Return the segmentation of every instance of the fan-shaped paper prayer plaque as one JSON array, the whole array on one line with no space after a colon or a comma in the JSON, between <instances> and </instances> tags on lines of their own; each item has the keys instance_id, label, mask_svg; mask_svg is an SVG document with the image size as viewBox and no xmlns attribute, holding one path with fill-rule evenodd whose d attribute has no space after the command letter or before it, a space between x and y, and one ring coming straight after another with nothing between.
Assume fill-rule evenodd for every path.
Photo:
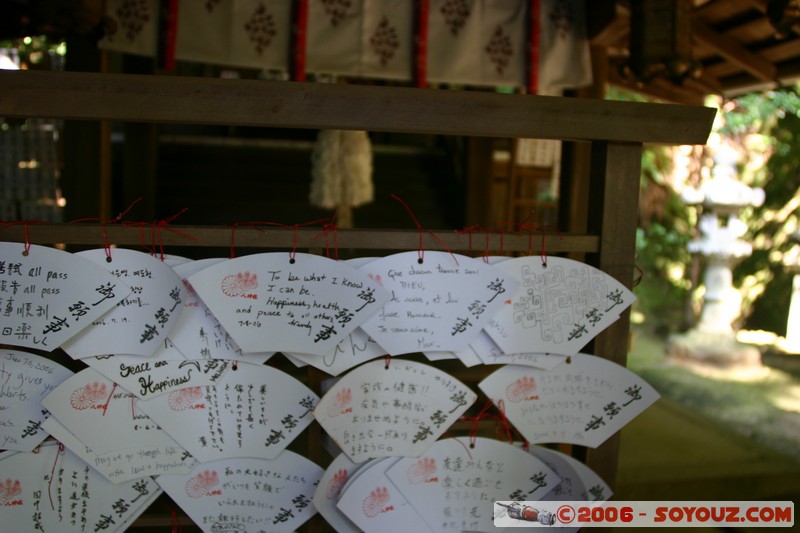
<instances>
[{"instance_id":1,"label":"fan-shaped paper prayer plaque","mask_svg":"<svg viewBox=\"0 0 800 533\"><path fill-rule=\"evenodd\" d=\"M74 359L114 353L149 356L158 349L173 327L182 309L182 303L185 297L182 282L170 267L154 256L133 250L123 249L114 249L110 263L104 249L83 251L76 254L101 266L111 274L117 282L130 286L130 294L109 312L63 345L64 350Z\"/></svg>"},{"instance_id":2,"label":"fan-shaped paper prayer plaque","mask_svg":"<svg viewBox=\"0 0 800 533\"><path fill-rule=\"evenodd\" d=\"M220 258L211 258L194 261L188 261L172 267L175 272L182 280L186 291L186 298L183 304L183 309L177 323L170 333L169 338L188 359L243 359L249 362L262 363L269 359L275 351L243 355L242 351L227 331L221 325L194 290L187 278L192 275L211 266L227 260Z\"/></svg>"},{"instance_id":3,"label":"fan-shaped paper prayer plaque","mask_svg":"<svg viewBox=\"0 0 800 533\"><path fill-rule=\"evenodd\" d=\"M370 458L392 456L418 456L455 422L476 400L477 395L462 383L443 371L427 365L411 361L393 359L387 362L380 360L369 362L353 370L336 382L320 401L314 412L314 416L333 439L352 461L358 463Z\"/></svg>"},{"instance_id":4,"label":"fan-shaped paper prayer plaque","mask_svg":"<svg viewBox=\"0 0 800 533\"><path fill-rule=\"evenodd\" d=\"M231 361L214 359L188 360L167 360L154 362L147 358L132 356L119 356L111 355L83 359L88 365L135 395L140 398L147 398L185 388L215 385L231 366Z\"/></svg>"},{"instance_id":5,"label":"fan-shaped paper prayer plaque","mask_svg":"<svg viewBox=\"0 0 800 533\"><path fill-rule=\"evenodd\" d=\"M110 481L116 484L155 475L185 473L191 470L197 462L188 452L175 443L162 446L138 446L135 442L125 448L102 453L96 453L82 442L55 418L51 417L42 424L43 429Z\"/></svg>"},{"instance_id":6,"label":"fan-shaped paper prayer plaque","mask_svg":"<svg viewBox=\"0 0 800 533\"><path fill-rule=\"evenodd\" d=\"M403 458L387 471L387 475L394 485L417 511L432 531L494 531L492 506L485 503L499 499L540 500L559 484L560 479L546 464L517 447L505 442L484 438L477 438L471 445L465 437L439 440L418 458Z\"/></svg>"},{"instance_id":7,"label":"fan-shaped paper prayer plaque","mask_svg":"<svg viewBox=\"0 0 800 533\"><path fill-rule=\"evenodd\" d=\"M272 460L251 458L222 459L198 465L189 474L159 476L156 481L164 490L205 533L257 531L293 532L316 513L311 500L316 486L323 472L322 468L302 456L286 450Z\"/></svg>"},{"instance_id":8,"label":"fan-shaped paper prayer plaque","mask_svg":"<svg viewBox=\"0 0 800 533\"><path fill-rule=\"evenodd\" d=\"M81 441L94 452L100 454L121 450L134 446L144 448L176 447L176 442L161 427L138 408L135 403L136 397L93 369L86 368L63 382L42 400L42 405L50 411L54 417Z\"/></svg>"},{"instance_id":9,"label":"fan-shaped paper prayer plaque","mask_svg":"<svg viewBox=\"0 0 800 533\"><path fill-rule=\"evenodd\" d=\"M422 533L434 533L435 530L427 528L417 511L393 485L386 475L387 470L397 462L400 458L384 458L364 465L356 474L352 481L344 486L337 502L338 509L362 531L366 533L404 533L410 531Z\"/></svg>"},{"instance_id":10,"label":"fan-shaped paper prayer plaque","mask_svg":"<svg viewBox=\"0 0 800 533\"><path fill-rule=\"evenodd\" d=\"M421 265L417 252L404 252L375 260L359 268L391 293L391 298L382 309L363 324L362 328L391 355L419 352L447 351L452 352L462 350L475 337L517 286L516 279L493 266L469 257L439 252L427 252Z\"/></svg>"},{"instance_id":11,"label":"fan-shaped paper prayer plaque","mask_svg":"<svg viewBox=\"0 0 800 533\"><path fill-rule=\"evenodd\" d=\"M239 362L237 370L229 370L212 386L181 389L146 400L138 400L137 405L201 462L233 457L258 457L275 458L312 420L312 410L320 398L303 384L289 375L272 367Z\"/></svg>"},{"instance_id":12,"label":"fan-shaped paper prayer plaque","mask_svg":"<svg viewBox=\"0 0 800 533\"><path fill-rule=\"evenodd\" d=\"M344 486L363 465L354 463L345 454L340 453L333 460L323 474L315 490L313 498L313 503L320 515L339 533L359 533L359 528L348 519L336 506Z\"/></svg>"},{"instance_id":13,"label":"fan-shaped paper prayer plaque","mask_svg":"<svg viewBox=\"0 0 800 533\"><path fill-rule=\"evenodd\" d=\"M508 302L493 315L486 328L487 332L506 354L525 353L545 353L565 355L573 355L604 329L619 318L620 314L631 305L635 298L631 291L606 273L584 263L565 258L549 257L546 264L538 257L529 256L516 258L499 263L494 266L521 281L517 290L506 295Z\"/></svg>"},{"instance_id":14,"label":"fan-shaped paper prayer plaque","mask_svg":"<svg viewBox=\"0 0 800 533\"><path fill-rule=\"evenodd\" d=\"M112 483L98 473L68 449L59 450L59 446L53 443L43 445L37 453L20 452L5 456L0 461L0 469L3 479L0 489L0 520L4 532L35 532L84 533L90 531L103 531L110 532L125 531L163 492L150 477L117 484Z\"/></svg>"},{"instance_id":15,"label":"fan-shaped paper prayer plaque","mask_svg":"<svg viewBox=\"0 0 800 533\"><path fill-rule=\"evenodd\" d=\"M336 376L360 364L387 354L385 350L379 345L365 332L361 328L357 328L338 343L332 352L321 356L296 353L288 353L284 354L304 363L311 365L331 375Z\"/></svg>"},{"instance_id":16,"label":"fan-shaped paper prayer plaque","mask_svg":"<svg viewBox=\"0 0 800 533\"><path fill-rule=\"evenodd\" d=\"M42 423L49 417L49 413L42 408L41 399L65 380L72 376L73 372L54 362L37 355L14 350L0 350L0 450L32 451L48 434L42 428Z\"/></svg>"},{"instance_id":17,"label":"fan-shaped paper prayer plaque","mask_svg":"<svg viewBox=\"0 0 800 533\"><path fill-rule=\"evenodd\" d=\"M389 296L379 285L357 270L343 263L310 254L297 254L292 264L287 253L265 253L240 257L211 266L189 277L189 282L208 307L244 352L283 351L322 355L333 351L338 342L378 309Z\"/></svg>"},{"instance_id":18,"label":"fan-shaped paper prayer plaque","mask_svg":"<svg viewBox=\"0 0 800 533\"><path fill-rule=\"evenodd\" d=\"M553 501L557 500L568 501L604 501L610 498L613 493L608 485L590 468L583 463L566 454L540 446L531 446L529 452L550 466L561 479L561 483L552 491L548 495L546 499Z\"/></svg>"},{"instance_id":19,"label":"fan-shaped paper prayer plaque","mask_svg":"<svg viewBox=\"0 0 800 533\"><path fill-rule=\"evenodd\" d=\"M628 369L606 359L590 355L578 354L572 357L571 361L549 370L542 370L512 365L502 367L483 380L478 386L496 405L503 400L505 416L530 443L544 443L565 442L593 447L598 446L659 398L659 394L640 377Z\"/></svg>"},{"instance_id":20,"label":"fan-shaped paper prayer plaque","mask_svg":"<svg viewBox=\"0 0 800 533\"><path fill-rule=\"evenodd\" d=\"M47 247L32 245L27 255L23 255L24 246L18 243L0 242L0 311L2 318L0 329L0 343L48 351L55 349L87 327L122 300L131 291L126 284L92 262L78 255Z\"/></svg>"}]
</instances>

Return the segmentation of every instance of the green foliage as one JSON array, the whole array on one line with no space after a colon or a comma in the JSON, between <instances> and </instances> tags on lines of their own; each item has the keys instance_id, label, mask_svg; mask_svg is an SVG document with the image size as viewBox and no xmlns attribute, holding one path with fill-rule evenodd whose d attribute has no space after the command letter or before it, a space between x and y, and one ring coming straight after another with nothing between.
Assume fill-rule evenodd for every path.
<instances>
[{"instance_id":1,"label":"green foliage","mask_svg":"<svg viewBox=\"0 0 800 533\"><path fill-rule=\"evenodd\" d=\"M637 299L636 309L644 314L647 326L654 331L662 334L684 328L686 320L684 307L689 297L689 285L683 276L676 276L674 272L683 273L685 266L689 264L691 259L686 246L691 238L689 233L678 231L662 222L652 222L646 228L642 227L637 228L637 254L636 263L642 274L641 281L634 289Z\"/></svg>"},{"instance_id":2,"label":"green foliage","mask_svg":"<svg viewBox=\"0 0 800 533\"><path fill-rule=\"evenodd\" d=\"M640 222L637 231L637 264L642 274L641 281L635 290L638 299L636 309L644 314L648 326L654 331L665 333L686 327L686 318L684 308L689 299L690 284L685 278L684 272L691 261L687 246L693 235L692 213L666 181L665 176L671 165L670 153L662 148L649 148L644 151L641 178Z\"/></svg>"},{"instance_id":3,"label":"green foliage","mask_svg":"<svg viewBox=\"0 0 800 533\"><path fill-rule=\"evenodd\" d=\"M725 113L725 125L719 129L719 133L728 136L733 136L756 132L757 133L768 133L776 126L776 122L784 117L797 116L800 112L800 97L795 90L780 90L761 93L755 93L744 95L732 101L730 107Z\"/></svg>"},{"instance_id":4,"label":"green foliage","mask_svg":"<svg viewBox=\"0 0 800 533\"><path fill-rule=\"evenodd\" d=\"M752 209L744 219L748 224L755 245L753 255L742 262L735 270L735 281L741 281L750 276L762 280L761 292L745 310L746 318L745 327L749 329L763 329L784 335L787 321L793 274L787 271L781 260L790 249L796 245L792 235L798 226L796 207L800 198L798 194L800 187L800 123L797 111L799 107L797 94L793 93L789 103L793 106L786 112L781 113L769 130L773 143L773 153L767 163L764 183L765 201L763 205Z\"/></svg>"}]
</instances>

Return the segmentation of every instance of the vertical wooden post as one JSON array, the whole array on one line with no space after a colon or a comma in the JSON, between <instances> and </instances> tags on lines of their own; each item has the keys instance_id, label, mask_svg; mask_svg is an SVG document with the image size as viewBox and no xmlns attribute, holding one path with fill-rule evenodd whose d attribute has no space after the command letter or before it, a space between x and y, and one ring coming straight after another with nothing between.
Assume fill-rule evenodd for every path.
<instances>
[{"instance_id":1,"label":"vertical wooden post","mask_svg":"<svg viewBox=\"0 0 800 533\"><path fill-rule=\"evenodd\" d=\"M479 224L485 227L492 227L498 220L497 214L492 212L493 201L492 192L492 155L493 139L484 137L471 137L467 140L468 146L467 150L468 156L468 174L466 220L473 224Z\"/></svg>"},{"instance_id":2,"label":"vertical wooden post","mask_svg":"<svg viewBox=\"0 0 800 533\"><path fill-rule=\"evenodd\" d=\"M125 122L123 126L125 141L122 148L121 175L115 187L115 200L123 202L118 207L122 209L138 198L142 198L131 215L132 220L151 220L158 216L156 186L158 142L158 125L150 122ZM152 74L154 70L154 59L130 55L123 55L123 69L124 73L139 74ZM160 216L173 214L169 213Z\"/></svg>"},{"instance_id":3,"label":"vertical wooden post","mask_svg":"<svg viewBox=\"0 0 800 533\"><path fill-rule=\"evenodd\" d=\"M602 270L630 288L633 280L642 152L642 143L623 143L593 142L592 147L592 160L588 216L589 230L601 236L599 253L587 255L587 262ZM591 353L625 366L627 361L628 339L630 324L630 310L626 310L616 322L595 338ZM613 489L616 483L619 443L620 435L616 434L599 447L587 451L586 464L601 476Z\"/></svg>"},{"instance_id":4,"label":"vertical wooden post","mask_svg":"<svg viewBox=\"0 0 800 533\"><path fill-rule=\"evenodd\" d=\"M60 181L61 191L67 202L64 211L64 219L69 220L84 217L105 217L109 198L105 184L105 178L102 174L101 165L110 165L110 146L103 141L105 133L98 122L70 120L64 121L62 142L63 164ZM101 57L96 41L88 37L72 33L67 38L67 58L65 65L67 70L78 72L98 72L101 67ZM54 98L58 97L54 91Z\"/></svg>"}]
</instances>

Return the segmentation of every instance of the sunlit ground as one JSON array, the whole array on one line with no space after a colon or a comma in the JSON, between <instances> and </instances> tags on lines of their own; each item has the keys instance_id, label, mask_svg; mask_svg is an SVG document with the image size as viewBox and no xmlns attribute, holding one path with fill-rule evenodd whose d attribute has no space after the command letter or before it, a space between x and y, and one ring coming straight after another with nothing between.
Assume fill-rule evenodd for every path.
<instances>
[{"instance_id":1,"label":"sunlit ground","mask_svg":"<svg viewBox=\"0 0 800 533\"><path fill-rule=\"evenodd\" d=\"M742 368L719 368L673 360L665 356L665 340L648 333L643 326L634 326L631 351L628 366L647 380L663 395L732 429L732 430L800 461L800 376L766 366ZM748 332L738 340L763 347L774 346L779 339L763 332Z\"/></svg>"}]
</instances>

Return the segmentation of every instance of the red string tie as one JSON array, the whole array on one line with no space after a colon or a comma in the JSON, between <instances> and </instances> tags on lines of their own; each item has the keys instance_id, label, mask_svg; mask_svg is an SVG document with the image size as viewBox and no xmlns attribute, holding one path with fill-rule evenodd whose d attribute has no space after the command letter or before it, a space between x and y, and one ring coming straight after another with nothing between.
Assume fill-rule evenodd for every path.
<instances>
[{"instance_id":1,"label":"red string tie","mask_svg":"<svg viewBox=\"0 0 800 533\"><path fill-rule=\"evenodd\" d=\"M138 202L142 200L142 197L135 200L123 211L118 214L114 219L94 218L84 218L71 220L70 223L93 221L99 221L101 224L101 232L104 244L104 249L106 256L106 262L112 262L111 250L111 246L108 240L105 226L109 223L121 223L123 218Z\"/></svg>"},{"instance_id":2,"label":"red string tie","mask_svg":"<svg viewBox=\"0 0 800 533\"><path fill-rule=\"evenodd\" d=\"M322 231L311 239L315 240L321 236L325 236L325 243L326 257L330 258L329 240L329 236L332 232L334 244L334 259L338 261L339 257L338 242L338 236L337 231L338 227L335 220L337 214L335 211L329 222L324 222Z\"/></svg>"},{"instance_id":3,"label":"red string tie","mask_svg":"<svg viewBox=\"0 0 800 533\"><path fill-rule=\"evenodd\" d=\"M481 419L485 417L490 418L492 415L487 415L487 411L493 404L491 400L488 400L484 406L475 417L466 418L465 420L474 422L472 426L469 433L469 447L474 449L477 439L478 429L478 425Z\"/></svg>"},{"instance_id":4,"label":"red string tie","mask_svg":"<svg viewBox=\"0 0 800 533\"><path fill-rule=\"evenodd\" d=\"M236 256L235 251L235 233L239 223L235 221L232 225L231 233L230 248L229 258L233 260Z\"/></svg>"},{"instance_id":5,"label":"red string tie","mask_svg":"<svg viewBox=\"0 0 800 533\"><path fill-rule=\"evenodd\" d=\"M456 265L458 265L458 261L453 253L444 241L435 233L427 229L422 226L413 212L406 202L394 194L391 194L391 197L400 203L404 207L411 217L419 232L418 261L421 265L424 261L424 257L423 238L425 233L426 233L433 237L452 257Z\"/></svg>"},{"instance_id":6,"label":"red string tie","mask_svg":"<svg viewBox=\"0 0 800 533\"><path fill-rule=\"evenodd\" d=\"M474 233L483 232L485 233L485 245L482 257L483 261L488 264L489 260L490 236L490 231L477 224L468 226L460 230L456 230L456 233L462 235L466 234L468 237L468 250L472 253L472 236Z\"/></svg>"},{"instance_id":7,"label":"red string tie","mask_svg":"<svg viewBox=\"0 0 800 533\"><path fill-rule=\"evenodd\" d=\"M154 228L157 233L161 261L164 262L164 251L162 235L162 230L166 230L191 240L197 241L197 238L177 229L169 227L169 224L179 216L188 211L188 208L183 208L182 210L170 216L155 223Z\"/></svg>"},{"instance_id":8,"label":"red string tie","mask_svg":"<svg viewBox=\"0 0 800 533\"><path fill-rule=\"evenodd\" d=\"M52 497L52 484L55 474L56 468L59 458L63 455L64 451L64 445L60 441L56 441L58 444L58 451L55 457L53 465L51 469L51 473L48 482L48 496L52 510L56 510L55 509Z\"/></svg>"},{"instance_id":9,"label":"red string tie","mask_svg":"<svg viewBox=\"0 0 800 533\"><path fill-rule=\"evenodd\" d=\"M170 514L170 519L171 529L172 533L182 532L183 530L181 522L179 517L176 511L170 506L164 502L162 503L166 508Z\"/></svg>"},{"instance_id":10,"label":"red string tie","mask_svg":"<svg viewBox=\"0 0 800 533\"><path fill-rule=\"evenodd\" d=\"M29 224L38 223L48 223L42 220L36 219L31 219L29 220L12 221L4 222L0 222L0 225L5 226L23 225L24 235L25 240L23 246L23 250L22 255L27 257L30 252L31 246L29 235Z\"/></svg>"},{"instance_id":11,"label":"red string tie","mask_svg":"<svg viewBox=\"0 0 800 533\"><path fill-rule=\"evenodd\" d=\"M541 231L541 250L540 254L542 259L542 263L544 267L547 267L547 256L545 243L546 237L547 229L552 229L556 231L560 240L563 240L563 235L557 227L550 225L546 225L537 227L537 231Z\"/></svg>"},{"instance_id":12,"label":"red string tie","mask_svg":"<svg viewBox=\"0 0 800 533\"><path fill-rule=\"evenodd\" d=\"M291 264L294 264L296 258L298 243L298 229L301 227L316 225L321 225L327 223L328 219L319 218L307 222L290 225L268 221L261 222L261 221L248 222L246 225L253 227L263 232L263 230L258 226L271 226L283 228L293 228L293 244L292 249L289 254Z\"/></svg>"},{"instance_id":13,"label":"red string tie","mask_svg":"<svg viewBox=\"0 0 800 533\"><path fill-rule=\"evenodd\" d=\"M506 436L509 442L513 443L514 441L510 425L506 416L505 415L505 409L504 400L500 399L497 404L497 408L499 413L499 420L505 430Z\"/></svg>"}]
</instances>

